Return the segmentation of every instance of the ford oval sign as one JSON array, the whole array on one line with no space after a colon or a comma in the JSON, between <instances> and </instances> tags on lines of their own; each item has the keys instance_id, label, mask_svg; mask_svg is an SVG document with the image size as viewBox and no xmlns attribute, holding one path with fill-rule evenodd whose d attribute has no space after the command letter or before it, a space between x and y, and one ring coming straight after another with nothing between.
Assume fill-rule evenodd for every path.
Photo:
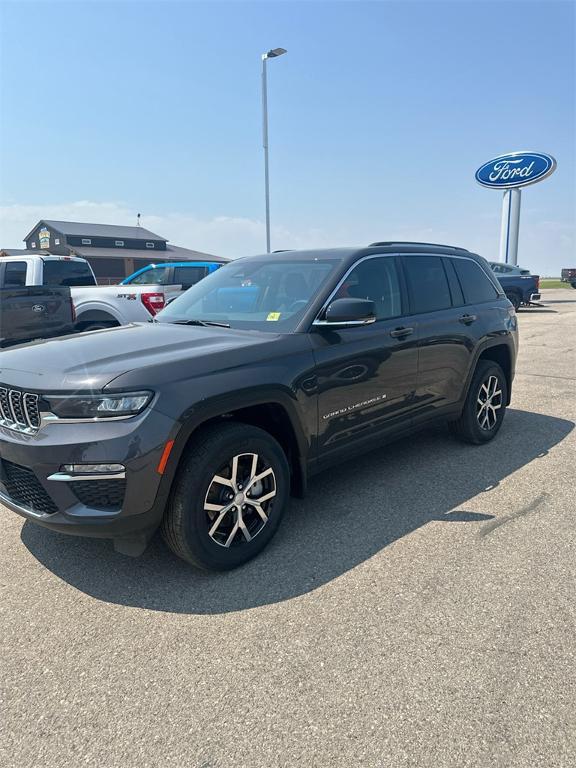
<instances>
[{"instance_id":1,"label":"ford oval sign","mask_svg":"<svg viewBox=\"0 0 576 768\"><path fill-rule=\"evenodd\" d=\"M480 167L476 172L475 177L478 183L486 187L497 188L511 188L525 186L542 180L553 173L557 164L555 159L551 156L543 153L531 152L513 152L493 159Z\"/></svg>"}]
</instances>

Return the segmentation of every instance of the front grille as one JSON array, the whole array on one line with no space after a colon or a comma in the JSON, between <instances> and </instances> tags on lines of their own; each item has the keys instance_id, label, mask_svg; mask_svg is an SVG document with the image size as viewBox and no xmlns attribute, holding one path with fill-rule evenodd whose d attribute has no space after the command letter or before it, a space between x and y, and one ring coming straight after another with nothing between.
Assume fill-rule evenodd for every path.
<instances>
[{"instance_id":1,"label":"front grille","mask_svg":"<svg viewBox=\"0 0 576 768\"><path fill-rule=\"evenodd\" d=\"M94 509L109 510L121 508L124 498L126 483L124 479L100 480L91 479L71 482L69 486L73 491L80 502L85 505Z\"/></svg>"},{"instance_id":2,"label":"front grille","mask_svg":"<svg viewBox=\"0 0 576 768\"><path fill-rule=\"evenodd\" d=\"M41 420L38 402L39 398L37 394L8 388L0 385L0 424L14 430L25 432L36 432L40 426Z\"/></svg>"},{"instance_id":3,"label":"front grille","mask_svg":"<svg viewBox=\"0 0 576 768\"><path fill-rule=\"evenodd\" d=\"M2 480L11 499L18 504L38 513L53 514L59 510L31 470L5 460L1 460Z\"/></svg>"}]
</instances>

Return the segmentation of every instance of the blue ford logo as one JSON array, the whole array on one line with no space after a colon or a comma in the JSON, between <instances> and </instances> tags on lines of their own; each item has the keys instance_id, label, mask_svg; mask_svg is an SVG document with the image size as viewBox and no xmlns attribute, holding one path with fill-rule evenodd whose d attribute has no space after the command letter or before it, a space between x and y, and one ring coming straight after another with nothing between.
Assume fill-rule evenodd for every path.
<instances>
[{"instance_id":1,"label":"blue ford logo","mask_svg":"<svg viewBox=\"0 0 576 768\"><path fill-rule=\"evenodd\" d=\"M543 153L529 152L513 152L493 159L481 166L476 172L475 177L478 183L484 186L494 188L509 188L525 186L542 180L550 175L556 169L556 160L551 156Z\"/></svg>"}]
</instances>

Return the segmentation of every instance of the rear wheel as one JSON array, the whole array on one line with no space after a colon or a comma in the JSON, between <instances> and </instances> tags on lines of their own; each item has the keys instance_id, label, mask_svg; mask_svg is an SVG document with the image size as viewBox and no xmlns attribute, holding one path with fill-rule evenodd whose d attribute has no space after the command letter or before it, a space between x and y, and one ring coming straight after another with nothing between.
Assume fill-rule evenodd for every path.
<instances>
[{"instance_id":1,"label":"rear wheel","mask_svg":"<svg viewBox=\"0 0 576 768\"><path fill-rule=\"evenodd\" d=\"M513 306L516 311L517 311L521 304L521 298L518 293L513 292L511 292L506 294L507 298L509 299Z\"/></svg>"},{"instance_id":2,"label":"rear wheel","mask_svg":"<svg viewBox=\"0 0 576 768\"><path fill-rule=\"evenodd\" d=\"M171 498L162 523L162 533L168 545L176 555L196 566L208 570L228 570L243 564L258 554L274 536L287 505L290 482L288 462L280 445L264 430L240 423L217 424L202 431L186 456L178 472Z\"/></svg>"},{"instance_id":3,"label":"rear wheel","mask_svg":"<svg viewBox=\"0 0 576 768\"><path fill-rule=\"evenodd\" d=\"M463 441L475 444L481 444L492 440L500 429L505 413L508 394L507 381L503 371L499 365L489 360L479 360L468 393L461 417L451 425L454 433Z\"/></svg>"}]
</instances>

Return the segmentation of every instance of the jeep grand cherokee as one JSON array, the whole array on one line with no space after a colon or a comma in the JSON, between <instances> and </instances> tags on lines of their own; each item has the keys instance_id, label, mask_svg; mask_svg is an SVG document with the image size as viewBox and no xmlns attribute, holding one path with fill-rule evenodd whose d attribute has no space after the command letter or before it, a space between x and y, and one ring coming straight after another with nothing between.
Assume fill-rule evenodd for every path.
<instances>
[{"instance_id":1,"label":"jeep grand cherokee","mask_svg":"<svg viewBox=\"0 0 576 768\"><path fill-rule=\"evenodd\" d=\"M158 526L175 554L204 569L228 569L242 564L265 547L277 530L291 493L303 495L310 474L439 420L449 421L457 435L470 443L483 444L496 436L509 403L517 350L517 316L485 260L461 248L415 243L374 243L370 247L287 252L241 259L224 266L184 293L149 323L95 331L0 353L0 501L23 517L58 531L113 539L117 551L139 555Z\"/></svg>"}]
</instances>

